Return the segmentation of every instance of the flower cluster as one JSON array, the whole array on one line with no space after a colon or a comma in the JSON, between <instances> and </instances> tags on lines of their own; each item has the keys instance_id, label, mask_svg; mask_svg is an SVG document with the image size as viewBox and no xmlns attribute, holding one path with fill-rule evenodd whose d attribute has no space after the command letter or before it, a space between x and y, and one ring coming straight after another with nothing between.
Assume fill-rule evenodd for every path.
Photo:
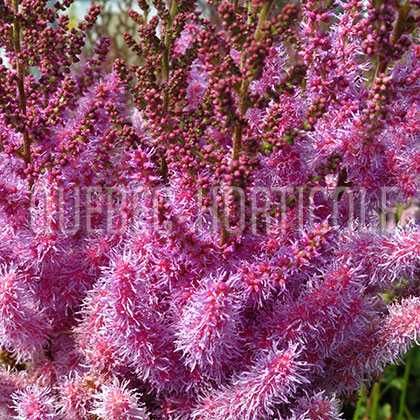
<instances>
[{"instance_id":1,"label":"flower cluster","mask_svg":"<svg viewBox=\"0 0 420 420\"><path fill-rule=\"evenodd\" d=\"M131 65L117 58L109 75L102 71L110 41L98 38L93 57L81 60L84 43L101 10L93 5L84 20L71 30L65 11L71 0L51 4L45 0L0 0L0 215L0 419L121 420L296 420L341 419L341 402L380 373L387 364L394 363L418 340L420 329L420 224L415 220L400 222L403 206L420 198L420 45L418 37L419 2L342 0L289 2L209 0L204 6L192 0L138 0L139 11L126 11L138 28L138 37L123 36L132 53ZM394 208L396 225L390 228L386 215Z\"/></svg>"}]
</instances>

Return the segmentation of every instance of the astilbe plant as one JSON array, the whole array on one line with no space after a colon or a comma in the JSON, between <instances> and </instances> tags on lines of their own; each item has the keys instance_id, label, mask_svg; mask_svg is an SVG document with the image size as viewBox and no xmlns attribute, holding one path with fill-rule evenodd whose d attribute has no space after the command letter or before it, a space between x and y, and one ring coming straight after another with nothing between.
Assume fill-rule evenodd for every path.
<instances>
[{"instance_id":1,"label":"astilbe plant","mask_svg":"<svg viewBox=\"0 0 420 420\"><path fill-rule=\"evenodd\" d=\"M414 221L384 230L384 216L389 206L418 200L420 177L420 48L417 29L420 5L417 0L275 2L271 0L239 1L212 0L206 7L212 17L209 21L193 0L138 2L142 12L127 12L138 26L138 41L126 34L124 38L138 60L133 66L116 59L112 74L101 73L109 42L99 39L93 57L78 64L87 32L92 28L100 10L94 5L78 28L68 29L68 0L51 5L44 0L0 0L0 43L5 55L0 70L0 363L0 419L48 419L295 420L340 419L341 402L382 372L387 363L396 363L417 339L420 329L420 226ZM383 202L384 187L390 200Z\"/></svg>"}]
</instances>

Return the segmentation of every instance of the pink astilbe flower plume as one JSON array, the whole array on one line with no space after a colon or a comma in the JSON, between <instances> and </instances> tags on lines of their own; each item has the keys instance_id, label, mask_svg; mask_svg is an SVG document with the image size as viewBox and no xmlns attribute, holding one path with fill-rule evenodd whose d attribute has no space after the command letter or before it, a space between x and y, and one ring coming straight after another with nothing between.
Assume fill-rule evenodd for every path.
<instances>
[{"instance_id":1,"label":"pink astilbe flower plume","mask_svg":"<svg viewBox=\"0 0 420 420\"><path fill-rule=\"evenodd\" d=\"M166 386L171 386L181 379L174 363L176 359L170 354L173 350L172 335L167 323L155 304L156 297L146 291L147 283L144 278L143 265L139 257L131 253L116 256L104 279L104 288L109 291L105 300L107 308L103 318L104 324L104 344L109 351L114 347L115 355L109 354L110 358L121 357L131 365L141 379L148 380L159 389ZM101 349L95 345L95 351Z\"/></svg>"},{"instance_id":2,"label":"pink astilbe flower plume","mask_svg":"<svg viewBox=\"0 0 420 420\"><path fill-rule=\"evenodd\" d=\"M257 420L275 414L275 404L284 404L289 402L299 386L308 382L306 375L307 367L305 363L300 360L300 352L297 345L291 345L285 349L273 348L261 353L258 361L249 371L245 371L233 380L232 384L204 398L193 415L193 419L202 420L237 420L241 419L248 420Z\"/></svg>"},{"instance_id":3,"label":"pink astilbe flower plume","mask_svg":"<svg viewBox=\"0 0 420 420\"><path fill-rule=\"evenodd\" d=\"M122 383L120 384L118 380L114 380L113 382L107 385L103 384L101 391L94 395L95 400L94 405L94 409L90 412L105 420L146 420L149 418L145 410L141 405L135 392L134 392L128 388L128 383Z\"/></svg>"},{"instance_id":4,"label":"pink astilbe flower plume","mask_svg":"<svg viewBox=\"0 0 420 420\"><path fill-rule=\"evenodd\" d=\"M298 399L297 408L292 410L294 415L289 420L341 420L342 416L340 412L340 402L334 397L327 397L322 391L312 394L314 395L306 395Z\"/></svg>"},{"instance_id":5,"label":"pink astilbe flower plume","mask_svg":"<svg viewBox=\"0 0 420 420\"><path fill-rule=\"evenodd\" d=\"M88 381L80 376L74 376L76 377L66 380L61 387L61 397L57 404L60 410L60 414L64 416L65 419L72 420L81 420L87 417L89 412L93 405L93 399L94 389L88 386Z\"/></svg>"},{"instance_id":6,"label":"pink astilbe flower plume","mask_svg":"<svg viewBox=\"0 0 420 420\"><path fill-rule=\"evenodd\" d=\"M29 385L25 377L22 373L17 373L10 370L6 370L2 367L0 370L0 417L7 419L11 417L14 413L13 408L13 403L12 396L18 391L22 391Z\"/></svg>"},{"instance_id":7,"label":"pink astilbe flower plume","mask_svg":"<svg viewBox=\"0 0 420 420\"><path fill-rule=\"evenodd\" d=\"M419 226L413 223L410 223L403 227L397 227L393 233L386 232L379 234L371 232L367 232L357 235L352 231L346 232L344 238L344 242L342 246L342 254L345 259L351 258L353 264L361 266L366 276L366 284L380 288L398 286L403 278L408 281L415 280L415 277L420 267L420 237Z\"/></svg>"},{"instance_id":8,"label":"pink astilbe flower plume","mask_svg":"<svg viewBox=\"0 0 420 420\"><path fill-rule=\"evenodd\" d=\"M14 418L17 420L58 420L59 418L57 414L56 403L53 397L49 393L49 389L33 385L22 391L18 391L11 396L14 402L14 408L18 414Z\"/></svg>"},{"instance_id":9,"label":"pink astilbe flower plume","mask_svg":"<svg viewBox=\"0 0 420 420\"><path fill-rule=\"evenodd\" d=\"M235 290L237 280L226 273L220 272L213 278L203 280L201 288L191 295L190 302L186 303L181 316L181 321L176 334L176 342L177 350L181 351L188 367L192 370L197 366L212 375L219 377L221 371L227 367L240 353L240 337L238 333L241 327L240 322L240 297L237 290Z\"/></svg>"},{"instance_id":10,"label":"pink astilbe flower plume","mask_svg":"<svg viewBox=\"0 0 420 420\"><path fill-rule=\"evenodd\" d=\"M51 331L48 320L43 313L39 311L38 303L34 295L26 285L25 276L18 268L11 268L3 265L0 272L0 344L14 353L21 360L34 355L36 351L41 351L43 346L47 344L48 338Z\"/></svg>"},{"instance_id":11,"label":"pink astilbe flower plume","mask_svg":"<svg viewBox=\"0 0 420 420\"><path fill-rule=\"evenodd\" d=\"M381 327L377 333L375 339L375 348L373 349L374 357L370 362L371 368L375 370L378 366L382 367L390 363L396 362L414 343L418 343L420 330L420 299L416 297L404 299L400 302L392 304L389 309L389 313L383 320Z\"/></svg>"}]
</instances>

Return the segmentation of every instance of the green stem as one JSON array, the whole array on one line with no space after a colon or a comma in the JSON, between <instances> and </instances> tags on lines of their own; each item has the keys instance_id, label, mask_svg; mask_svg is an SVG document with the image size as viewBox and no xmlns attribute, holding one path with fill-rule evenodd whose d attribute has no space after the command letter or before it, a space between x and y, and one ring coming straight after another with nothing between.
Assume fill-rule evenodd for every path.
<instances>
[{"instance_id":1,"label":"green stem","mask_svg":"<svg viewBox=\"0 0 420 420\"><path fill-rule=\"evenodd\" d=\"M366 402L366 408L364 416L363 415L363 420L369 420L370 406L371 408L372 398L372 394L370 394L367 399Z\"/></svg>"},{"instance_id":2,"label":"green stem","mask_svg":"<svg viewBox=\"0 0 420 420\"><path fill-rule=\"evenodd\" d=\"M242 119L235 123L232 139L233 139L233 147L232 160L238 160L241 148L242 138ZM244 78L241 84L239 96L239 111L241 118L245 115L248 107L247 101L249 82L247 78Z\"/></svg>"},{"instance_id":3,"label":"green stem","mask_svg":"<svg viewBox=\"0 0 420 420\"><path fill-rule=\"evenodd\" d=\"M248 19L247 17L247 21L250 25L252 21L251 13L252 11L251 3L250 1L247 1L246 5L247 13Z\"/></svg>"},{"instance_id":4,"label":"green stem","mask_svg":"<svg viewBox=\"0 0 420 420\"><path fill-rule=\"evenodd\" d=\"M410 373L411 366L414 354L414 350L413 349L409 351L407 359L404 373L402 391L400 399L399 408L399 410L397 420L403 420L403 416L405 407L406 396L407 392L408 381Z\"/></svg>"},{"instance_id":5,"label":"green stem","mask_svg":"<svg viewBox=\"0 0 420 420\"><path fill-rule=\"evenodd\" d=\"M406 22L410 12L412 6L408 0L405 5L400 7L399 10L397 21L393 30L390 40L391 44L395 44L401 37L405 33L406 29ZM375 78L382 73L386 72L387 64L386 58L382 53L379 55Z\"/></svg>"},{"instance_id":6,"label":"green stem","mask_svg":"<svg viewBox=\"0 0 420 420\"><path fill-rule=\"evenodd\" d=\"M377 418L378 409L380 397L380 383L376 382L373 386L371 394L372 394L372 400L370 412L370 420L376 420Z\"/></svg>"},{"instance_id":7,"label":"green stem","mask_svg":"<svg viewBox=\"0 0 420 420\"><path fill-rule=\"evenodd\" d=\"M405 411L404 409L407 419L410 420L415 420L412 416L407 407L405 407Z\"/></svg>"},{"instance_id":8,"label":"green stem","mask_svg":"<svg viewBox=\"0 0 420 420\"><path fill-rule=\"evenodd\" d=\"M249 79L245 76L242 80L239 92L239 112L240 118L235 123L232 134L232 160L236 160L239 158L242 146L243 119L248 109L248 97ZM263 37L263 25L267 17L274 2L274 0L269 1L264 3L261 9L257 26L254 35L254 39L258 41ZM228 237L228 233L224 228L223 220L221 220L222 225L221 238L220 244L223 245L227 242ZM242 53L241 67L245 67L246 57L246 52Z\"/></svg>"},{"instance_id":9,"label":"green stem","mask_svg":"<svg viewBox=\"0 0 420 420\"><path fill-rule=\"evenodd\" d=\"M273 0L270 1L265 3L264 4L260 12L257 28L254 37L256 40L260 40L262 38L263 34L263 26L272 6L274 2Z\"/></svg>"},{"instance_id":10,"label":"green stem","mask_svg":"<svg viewBox=\"0 0 420 420\"><path fill-rule=\"evenodd\" d=\"M170 67L169 66L169 56L170 38L167 32L164 40L165 48L163 53L162 60L162 78L164 83L167 83L169 80ZM178 0L173 0L170 13L166 27L167 31L171 28L173 21L178 11ZM164 91L163 106L164 110L166 110L168 106L168 95L166 91Z\"/></svg>"},{"instance_id":11,"label":"green stem","mask_svg":"<svg viewBox=\"0 0 420 420\"><path fill-rule=\"evenodd\" d=\"M387 219L387 214L382 210L380 210L379 213L379 220L382 231L384 232L386 231L388 226Z\"/></svg>"},{"instance_id":12,"label":"green stem","mask_svg":"<svg viewBox=\"0 0 420 420\"><path fill-rule=\"evenodd\" d=\"M238 4L238 0L234 0L233 4L233 8L235 13L237 12Z\"/></svg>"},{"instance_id":13,"label":"green stem","mask_svg":"<svg viewBox=\"0 0 420 420\"><path fill-rule=\"evenodd\" d=\"M261 9L257 26L256 30L254 34L254 40L260 40L263 36L263 25L266 20L272 6L275 0L271 0L264 3ZM235 160L239 158L240 150L241 150L243 122L240 120L235 123L235 126L232 135L233 148L232 159ZM246 114L248 107L247 99L248 95L249 80L246 78L244 78L241 83L239 95L239 113L242 118ZM243 53L241 67L245 66L245 53Z\"/></svg>"},{"instance_id":14,"label":"green stem","mask_svg":"<svg viewBox=\"0 0 420 420\"><path fill-rule=\"evenodd\" d=\"M359 393L359 397L357 402L355 411L353 416L353 420L359 420L361 412L361 411L364 401L365 394L363 390L360 390Z\"/></svg>"},{"instance_id":15,"label":"green stem","mask_svg":"<svg viewBox=\"0 0 420 420\"><path fill-rule=\"evenodd\" d=\"M19 57L21 51L20 40L20 31L21 29L19 20L17 15L14 20L13 27L13 43L15 55L15 62L17 75L18 95L19 108L21 112L25 117L26 114L26 95L24 86L25 80L24 66ZM23 147L23 159L26 166L30 163L31 159L31 141L25 126L23 133L23 138L24 142ZM19 0L13 0L12 6L16 14L19 12Z\"/></svg>"}]
</instances>

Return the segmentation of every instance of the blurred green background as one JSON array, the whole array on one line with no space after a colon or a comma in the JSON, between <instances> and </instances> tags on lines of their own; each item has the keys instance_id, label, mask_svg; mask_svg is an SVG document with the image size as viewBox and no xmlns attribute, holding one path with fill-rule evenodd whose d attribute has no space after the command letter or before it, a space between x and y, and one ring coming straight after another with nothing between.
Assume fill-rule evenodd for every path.
<instances>
[{"instance_id":1,"label":"blurred green background","mask_svg":"<svg viewBox=\"0 0 420 420\"><path fill-rule=\"evenodd\" d=\"M403 362L398 365L388 366L379 380L371 385L369 389L360 391L352 400L346 403L343 410L344 414L343 418L347 420L420 420L420 347L416 346L409 351L403 358Z\"/></svg>"}]
</instances>

